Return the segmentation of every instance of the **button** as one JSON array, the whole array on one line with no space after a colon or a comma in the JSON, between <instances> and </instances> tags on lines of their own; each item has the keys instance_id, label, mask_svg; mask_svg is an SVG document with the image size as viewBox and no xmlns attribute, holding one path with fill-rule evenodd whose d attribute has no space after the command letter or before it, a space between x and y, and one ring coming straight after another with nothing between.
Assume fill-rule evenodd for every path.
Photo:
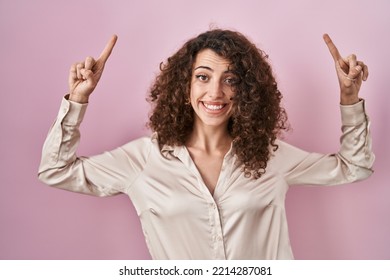
<instances>
[{"instance_id":1,"label":"button","mask_svg":"<svg viewBox=\"0 0 390 280\"><path fill-rule=\"evenodd\" d=\"M157 212L152 208L150 208L150 212L156 215L157 215Z\"/></svg>"},{"instance_id":2,"label":"button","mask_svg":"<svg viewBox=\"0 0 390 280\"><path fill-rule=\"evenodd\" d=\"M217 236L217 240L220 241L222 240L222 237L221 236Z\"/></svg>"}]
</instances>

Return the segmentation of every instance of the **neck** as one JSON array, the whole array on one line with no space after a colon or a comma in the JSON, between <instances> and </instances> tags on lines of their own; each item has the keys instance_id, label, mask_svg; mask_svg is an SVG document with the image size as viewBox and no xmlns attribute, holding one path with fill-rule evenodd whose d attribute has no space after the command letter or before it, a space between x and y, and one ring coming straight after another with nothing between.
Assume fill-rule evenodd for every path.
<instances>
[{"instance_id":1,"label":"neck","mask_svg":"<svg viewBox=\"0 0 390 280\"><path fill-rule=\"evenodd\" d=\"M186 143L187 147L199 149L204 151L210 153L217 151L227 152L231 145L232 139L228 132L227 128L227 124L224 126L217 126L219 127L205 125L203 124L198 124L195 122L193 130L190 135Z\"/></svg>"}]
</instances>

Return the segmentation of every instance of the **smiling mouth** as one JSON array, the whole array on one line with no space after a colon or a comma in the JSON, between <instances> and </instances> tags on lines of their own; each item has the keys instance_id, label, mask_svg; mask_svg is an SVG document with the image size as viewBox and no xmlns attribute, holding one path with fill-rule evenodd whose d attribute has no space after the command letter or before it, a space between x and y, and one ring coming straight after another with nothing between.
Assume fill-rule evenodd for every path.
<instances>
[{"instance_id":1,"label":"smiling mouth","mask_svg":"<svg viewBox=\"0 0 390 280\"><path fill-rule=\"evenodd\" d=\"M206 109L207 108L209 110L214 111L218 111L224 108L227 104L210 104L203 102L202 103Z\"/></svg>"}]
</instances>

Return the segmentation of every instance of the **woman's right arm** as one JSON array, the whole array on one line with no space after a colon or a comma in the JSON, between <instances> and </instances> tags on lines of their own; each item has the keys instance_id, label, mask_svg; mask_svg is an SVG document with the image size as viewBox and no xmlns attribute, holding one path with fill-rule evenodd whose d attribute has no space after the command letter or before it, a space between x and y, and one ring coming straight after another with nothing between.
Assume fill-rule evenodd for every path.
<instances>
[{"instance_id":1,"label":"woman's right arm","mask_svg":"<svg viewBox=\"0 0 390 280\"><path fill-rule=\"evenodd\" d=\"M128 143L111 151L89 157L78 157L76 153L80 138L79 128L88 105L67 100L67 95L62 101L60 109L57 117L49 132L43 147L41 162L39 168L38 175L40 180L46 184L54 187L80 193L98 196L108 196L120 193L127 192L127 189L143 169L152 146L150 138L141 138Z\"/></svg>"},{"instance_id":2,"label":"woman's right arm","mask_svg":"<svg viewBox=\"0 0 390 280\"><path fill-rule=\"evenodd\" d=\"M121 147L109 152L89 158L76 156L76 152L80 138L79 127L83 119L88 103L89 97L92 93L100 79L106 62L109 57L116 42L118 36L113 36L108 43L98 59L96 60L91 57L87 57L84 62L77 63L71 66L69 77L69 94L63 98L59 112L56 119L49 132L43 147L41 162L39 167L38 176L41 181L52 186L76 192L100 196L112 195L124 191L132 173L136 173L141 170L144 160L141 155L129 155L127 146Z\"/></svg>"}]
</instances>

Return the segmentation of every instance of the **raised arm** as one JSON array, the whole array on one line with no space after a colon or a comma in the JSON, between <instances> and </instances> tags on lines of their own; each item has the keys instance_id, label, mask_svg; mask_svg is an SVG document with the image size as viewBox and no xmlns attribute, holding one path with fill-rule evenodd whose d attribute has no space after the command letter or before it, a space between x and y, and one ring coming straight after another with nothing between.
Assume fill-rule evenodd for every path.
<instances>
[{"instance_id":1,"label":"raised arm","mask_svg":"<svg viewBox=\"0 0 390 280\"><path fill-rule=\"evenodd\" d=\"M372 149L372 143L370 131L370 123L365 111L364 101L359 98L359 91L363 81L367 80L368 76L368 68L363 62L357 60L356 55L352 54L343 59L338 50L329 36L326 33L323 37L326 44L335 63L336 70L340 88L340 104L342 127L342 134L340 140L340 149L337 153L331 154L326 154L310 153L288 145L282 142L280 146L280 152L285 156L282 158L284 166L289 168L286 172L285 178L289 185L301 185L305 184L314 185L335 185L353 182L367 178L373 173L372 167L375 159Z\"/></svg>"},{"instance_id":2,"label":"raised arm","mask_svg":"<svg viewBox=\"0 0 390 280\"><path fill-rule=\"evenodd\" d=\"M110 40L97 60L87 56L84 62L74 64L71 68L69 76L69 97L62 99L61 107L54 123L51 127L43 146L41 161L38 172L39 179L46 184L71 191L100 196L113 195L124 191L128 182L142 168L142 146L128 149L133 152L129 154L121 147L109 152L90 157L78 157L76 153L80 139L79 127L86 111L88 99L95 88L100 79L107 61L118 37L114 35Z\"/></svg>"}]
</instances>

